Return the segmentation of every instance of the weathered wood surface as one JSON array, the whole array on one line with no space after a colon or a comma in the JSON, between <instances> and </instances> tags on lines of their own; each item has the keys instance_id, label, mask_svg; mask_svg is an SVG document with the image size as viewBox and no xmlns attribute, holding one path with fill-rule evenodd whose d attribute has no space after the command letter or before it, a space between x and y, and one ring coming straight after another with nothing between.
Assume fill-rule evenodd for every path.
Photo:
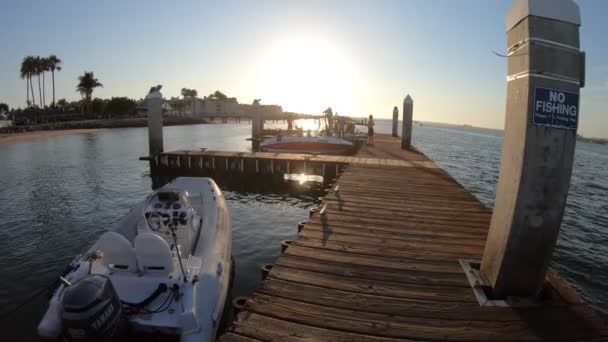
<instances>
[{"instance_id":1,"label":"weathered wood surface","mask_svg":"<svg viewBox=\"0 0 608 342\"><path fill-rule=\"evenodd\" d=\"M479 306L458 260L462 258L481 258L492 212L440 168L394 168L392 162L371 165L359 161L368 159L431 163L425 156L414 151L401 151L399 139L379 136L374 147L363 147L338 180L339 191L329 193L320 205L327 205L327 216L324 220L316 212L300 231L299 236L276 262L266 279L249 299L229 330L220 340L225 341L273 340L278 341L522 341L550 340L567 341L577 340L598 341L607 339L608 329L604 317L583 302L572 288L551 273L548 280L560 297L556 304L530 308L486 307Z\"/></svg>"}]
</instances>

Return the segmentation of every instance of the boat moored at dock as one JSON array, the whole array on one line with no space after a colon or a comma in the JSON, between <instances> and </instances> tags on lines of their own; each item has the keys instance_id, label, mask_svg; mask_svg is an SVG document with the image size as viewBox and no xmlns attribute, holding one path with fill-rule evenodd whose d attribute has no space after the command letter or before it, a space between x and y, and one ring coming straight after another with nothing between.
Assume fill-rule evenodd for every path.
<instances>
[{"instance_id":1,"label":"boat moored at dock","mask_svg":"<svg viewBox=\"0 0 608 342\"><path fill-rule=\"evenodd\" d=\"M319 136L284 136L278 135L265 140L260 143L261 150L267 152L303 153L339 155L348 154L353 152L353 143L349 141L335 137Z\"/></svg>"},{"instance_id":2,"label":"boat moored at dock","mask_svg":"<svg viewBox=\"0 0 608 342\"><path fill-rule=\"evenodd\" d=\"M136 207L111 230L103 234L84 255L73 261L63 275L49 302L49 307L38 327L40 337L69 340L101 340L148 333L175 336L181 341L212 341L218 329L228 294L233 267L231 259L231 219L223 195L213 180L208 178L180 177L159 189Z\"/></svg>"}]
</instances>

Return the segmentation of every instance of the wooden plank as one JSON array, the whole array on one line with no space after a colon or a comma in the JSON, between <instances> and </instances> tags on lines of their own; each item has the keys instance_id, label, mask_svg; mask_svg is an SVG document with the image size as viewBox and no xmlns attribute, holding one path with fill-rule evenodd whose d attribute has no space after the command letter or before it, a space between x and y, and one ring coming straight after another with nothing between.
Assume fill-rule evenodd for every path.
<instances>
[{"instance_id":1,"label":"wooden plank","mask_svg":"<svg viewBox=\"0 0 608 342\"><path fill-rule=\"evenodd\" d=\"M400 270L397 273L394 269L382 267L385 265L372 266L356 265L314 258L302 257L286 254L277 260L276 265L335 275L348 276L371 280L389 281L398 283L417 284L426 284L440 286L462 287L469 288L468 281L463 274L447 273L427 273L418 271Z\"/></svg>"},{"instance_id":2,"label":"wooden plank","mask_svg":"<svg viewBox=\"0 0 608 342\"><path fill-rule=\"evenodd\" d=\"M390 268L395 270L418 271L445 273L464 274L460 265L456 262L450 263L440 263L429 261L394 257L373 256L368 254L360 254L310 248L295 245L287 248L285 254L316 259L339 262L349 264L354 266L359 265L364 266Z\"/></svg>"},{"instance_id":3,"label":"wooden plank","mask_svg":"<svg viewBox=\"0 0 608 342\"><path fill-rule=\"evenodd\" d=\"M268 276L270 278L302 284L312 285L321 288L335 289L349 292L381 296L389 298L404 298L434 301L466 303L476 304L477 302L474 294L471 289L462 287L451 287L409 284L375 280L371 281L366 279L344 276L340 276L314 272L292 268L286 268L275 264Z\"/></svg>"},{"instance_id":4,"label":"wooden plank","mask_svg":"<svg viewBox=\"0 0 608 342\"><path fill-rule=\"evenodd\" d=\"M410 230L404 230L400 232L391 232L360 228L345 228L337 226L321 226L305 225L304 229L300 232L300 236L305 237L321 239L327 239L331 236L337 236L336 241L340 241L400 248L404 247L402 241L406 243L417 242L426 242L473 246L485 247L485 235L473 237L454 234L453 236L441 236L433 232L410 232Z\"/></svg>"},{"instance_id":5,"label":"wooden plank","mask_svg":"<svg viewBox=\"0 0 608 342\"><path fill-rule=\"evenodd\" d=\"M332 241L361 244L368 245L383 246L398 249L409 248L416 244L439 244L443 246L453 246L457 248L469 248L482 250L485 246L485 241L480 239L469 239L445 238L424 236L408 235L405 231L399 239L391 237L389 238L385 237L360 234L356 234L338 233L330 227L323 230L303 229L298 236L310 238L321 239L328 241Z\"/></svg>"},{"instance_id":6,"label":"wooden plank","mask_svg":"<svg viewBox=\"0 0 608 342\"><path fill-rule=\"evenodd\" d=\"M378 225L356 225L332 220L331 225L321 221L309 221L304 227L322 231L329 229L342 229L345 233L357 235L370 235L389 238L397 238L403 234L426 236L463 238L474 239L486 239L487 230L478 230L450 228L445 229L430 227L394 227ZM341 233L339 230L335 233Z\"/></svg>"},{"instance_id":7,"label":"wooden plank","mask_svg":"<svg viewBox=\"0 0 608 342\"><path fill-rule=\"evenodd\" d=\"M470 222L464 221L456 222L446 219L436 219L432 217L417 217L412 215L404 222L400 222L385 216L366 217L362 217L350 215L345 215L338 211L333 211L328 217L327 222L333 222L333 220L363 224L384 224L390 226L420 227L425 225L429 226L446 227L469 227L482 230L487 230L488 222ZM318 218L316 214L312 219Z\"/></svg>"},{"instance_id":8,"label":"wooden plank","mask_svg":"<svg viewBox=\"0 0 608 342\"><path fill-rule=\"evenodd\" d=\"M370 341L387 342L408 342L408 340L399 339L381 338L374 336L364 335L351 333L340 330L333 330L320 328L307 325L303 325L285 320L281 320L253 313L247 313L246 319L235 322L233 331L237 333L269 341L293 341L300 342L304 341L327 342L366 342Z\"/></svg>"}]
</instances>

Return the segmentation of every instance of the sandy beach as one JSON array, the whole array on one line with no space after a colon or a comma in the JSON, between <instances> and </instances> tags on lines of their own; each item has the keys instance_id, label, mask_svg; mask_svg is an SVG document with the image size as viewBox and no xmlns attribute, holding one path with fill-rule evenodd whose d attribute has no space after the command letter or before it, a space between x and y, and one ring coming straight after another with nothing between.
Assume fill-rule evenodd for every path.
<instances>
[{"instance_id":1,"label":"sandy beach","mask_svg":"<svg viewBox=\"0 0 608 342\"><path fill-rule=\"evenodd\" d=\"M20 133L6 134L0 134L0 144L5 143L11 143L30 140L36 139L47 138L56 136L89 133L99 131L104 129L101 128L95 128L91 129L78 129L60 130L38 131Z\"/></svg>"}]
</instances>

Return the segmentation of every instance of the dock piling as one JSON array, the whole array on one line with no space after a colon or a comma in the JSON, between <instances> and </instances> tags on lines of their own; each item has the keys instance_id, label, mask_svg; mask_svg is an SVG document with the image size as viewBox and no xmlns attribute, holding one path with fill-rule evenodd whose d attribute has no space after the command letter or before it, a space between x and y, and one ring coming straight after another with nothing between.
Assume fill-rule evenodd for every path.
<instances>
[{"instance_id":1,"label":"dock piling","mask_svg":"<svg viewBox=\"0 0 608 342\"><path fill-rule=\"evenodd\" d=\"M413 116L413 99L408 94L403 103L403 110L402 133L402 141L401 145L402 149L410 149L411 147L412 124Z\"/></svg>"},{"instance_id":2,"label":"dock piling","mask_svg":"<svg viewBox=\"0 0 608 342\"><path fill-rule=\"evenodd\" d=\"M392 132L392 134L393 137L398 137L398 121L399 113L398 108L396 105L393 110Z\"/></svg>"},{"instance_id":3,"label":"dock piling","mask_svg":"<svg viewBox=\"0 0 608 342\"><path fill-rule=\"evenodd\" d=\"M162 95L159 90L149 93L146 97L146 109L148 121L149 145L149 156L156 156L164 151L163 142L163 131L162 108Z\"/></svg>"},{"instance_id":4,"label":"dock piling","mask_svg":"<svg viewBox=\"0 0 608 342\"><path fill-rule=\"evenodd\" d=\"M580 10L572 0L516 0L506 18L506 28L508 36L508 71L507 104L502 158L496 196L495 206L481 266L482 272L491 283L494 294L500 297L511 296L536 296L542 288L559 232L570 182L577 133L580 82L583 78L581 53L579 49Z\"/></svg>"}]
</instances>

